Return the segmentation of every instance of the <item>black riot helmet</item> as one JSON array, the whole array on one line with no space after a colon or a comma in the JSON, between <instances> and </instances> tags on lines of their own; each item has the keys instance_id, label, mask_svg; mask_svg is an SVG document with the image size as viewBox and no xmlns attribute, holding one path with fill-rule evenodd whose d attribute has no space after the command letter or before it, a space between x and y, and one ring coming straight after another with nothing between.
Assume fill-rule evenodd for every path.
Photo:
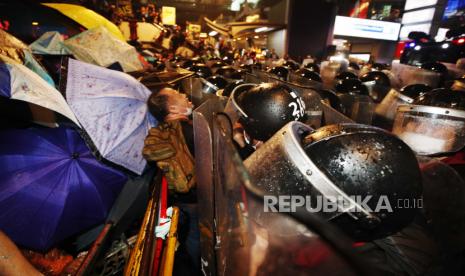
<instances>
[{"instance_id":1,"label":"black riot helmet","mask_svg":"<svg viewBox=\"0 0 465 276\"><path fill-rule=\"evenodd\" d=\"M446 66L441 63L437 62L430 62L426 63L421 64L421 68L427 70L439 73L443 75L448 73L448 70Z\"/></svg>"},{"instance_id":2,"label":"black riot helmet","mask_svg":"<svg viewBox=\"0 0 465 276\"><path fill-rule=\"evenodd\" d=\"M391 88L391 84L388 76L384 73L380 71L372 71L363 75L360 79L367 88L370 96L375 102L380 102L387 94Z\"/></svg>"},{"instance_id":3,"label":"black riot helmet","mask_svg":"<svg viewBox=\"0 0 465 276\"><path fill-rule=\"evenodd\" d=\"M238 67L242 70L248 73L252 73L252 69L255 67L251 64L242 64Z\"/></svg>"},{"instance_id":4,"label":"black riot helmet","mask_svg":"<svg viewBox=\"0 0 465 276\"><path fill-rule=\"evenodd\" d=\"M246 71L241 69L237 69L236 71L231 74L230 78L235 80L239 80L243 79L246 74Z\"/></svg>"},{"instance_id":5,"label":"black riot helmet","mask_svg":"<svg viewBox=\"0 0 465 276\"><path fill-rule=\"evenodd\" d=\"M335 76L336 81L337 80L350 79L358 79L358 78L354 73L346 71L343 72L339 73Z\"/></svg>"},{"instance_id":6,"label":"black riot helmet","mask_svg":"<svg viewBox=\"0 0 465 276\"><path fill-rule=\"evenodd\" d=\"M384 64L378 63L374 63L371 68L372 70L377 71L381 71L387 69L387 66Z\"/></svg>"},{"instance_id":7,"label":"black riot helmet","mask_svg":"<svg viewBox=\"0 0 465 276\"><path fill-rule=\"evenodd\" d=\"M452 85L451 88L452 90L459 91L465 91L465 75L461 77L456 79L455 80Z\"/></svg>"},{"instance_id":8,"label":"black riot helmet","mask_svg":"<svg viewBox=\"0 0 465 276\"><path fill-rule=\"evenodd\" d=\"M415 100L412 105L403 105L398 108L394 123L393 132L406 142L418 155L435 156L441 156L456 152L464 148L465 144L465 93L439 88L426 93Z\"/></svg>"},{"instance_id":9,"label":"black riot helmet","mask_svg":"<svg viewBox=\"0 0 465 276\"><path fill-rule=\"evenodd\" d=\"M412 102L417 98L432 90L432 87L428 86L430 85L422 84L411 84L401 88L400 91L401 94L410 98Z\"/></svg>"},{"instance_id":10,"label":"black riot helmet","mask_svg":"<svg viewBox=\"0 0 465 276\"><path fill-rule=\"evenodd\" d=\"M218 69L222 67L227 66L228 65L223 62L219 61L215 62L214 62L210 67L212 71L218 70Z\"/></svg>"},{"instance_id":11,"label":"black riot helmet","mask_svg":"<svg viewBox=\"0 0 465 276\"><path fill-rule=\"evenodd\" d=\"M323 218L333 223L357 241L367 241L385 237L399 231L410 223L417 212L417 208L403 208L397 204L399 200L403 200L417 203L421 195L421 172L415 155L405 143L394 135L373 126L354 124L328 125L315 131L299 122L293 122L286 125L247 159L244 163L251 176L252 182L268 195L282 195L305 196L308 204ZM324 207L327 201L334 203L331 210Z\"/></svg>"},{"instance_id":12,"label":"black riot helmet","mask_svg":"<svg viewBox=\"0 0 465 276\"><path fill-rule=\"evenodd\" d=\"M357 79L350 78L348 79L344 79L338 80L335 86L335 89L337 93L344 94L353 94L364 95L368 95L368 90L366 86L359 80Z\"/></svg>"},{"instance_id":13,"label":"black riot helmet","mask_svg":"<svg viewBox=\"0 0 465 276\"><path fill-rule=\"evenodd\" d=\"M320 73L320 66L318 64L314 63L307 63L305 66L305 68L310 69L308 70L313 71L315 72Z\"/></svg>"},{"instance_id":14,"label":"black riot helmet","mask_svg":"<svg viewBox=\"0 0 465 276\"><path fill-rule=\"evenodd\" d=\"M192 66L190 71L194 72L197 76L201 77L206 79L212 75L212 72L209 67L208 68L205 64L199 63Z\"/></svg>"},{"instance_id":15,"label":"black riot helmet","mask_svg":"<svg viewBox=\"0 0 465 276\"><path fill-rule=\"evenodd\" d=\"M227 64L232 64L234 60L234 53L231 51L227 51L229 52L225 53L224 57L222 59L223 62Z\"/></svg>"},{"instance_id":16,"label":"black riot helmet","mask_svg":"<svg viewBox=\"0 0 465 276\"><path fill-rule=\"evenodd\" d=\"M401 88L399 92L395 89L391 89L387 95L382 100L380 104L378 104L375 111L377 116L377 125L383 126L388 129L391 128L395 118L398 107L402 105L412 104L415 99L420 96L432 90L432 88L425 84L411 84Z\"/></svg>"},{"instance_id":17,"label":"black riot helmet","mask_svg":"<svg viewBox=\"0 0 465 276\"><path fill-rule=\"evenodd\" d=\"M228 82L224 77L220 76L211 76L206 79L206 80L217 87L219 89L223 89L227 86Z\"/></svg>"},{"instance_id":18,"label":"black riot helmet","mask_svg":"<svg viewBox=\"0 0 465 276\"><path fill-rule=\"evenodd\" d=\"M360 70L360 66L355 62L349 62L349 68L352 68L354 70L358 70L356 71Z\"/></svg>"},{"instance_id":19,"label":"black riot helmet","mask_svg":"<svg viewBox=\"0 0 465 276\"><path fill-rule=\"evenodd\" d=\"M312 71L306 68L304 68L297 70L295 73L301 77L306 79L318 82L322 82L322 80L320 76L317 72Z\"/></svg>"},{"instance_id":20,"label":"black riot helmet","mask_svg":"<svg viewBox=\"0 0 465 276\"><path fill-rule=\"evenodd\" d=\"M280 79L286 81L288 77L289 73L289 69L285 67L281 66L276 66L278 67L274 67L268 70L268 73L270 73L274 75Z\"/></svg>"},{"instance_id":21,"label":"black riot helmet","mask_svg":"<svg viewBox=\"0 0 465 276\"><path fill-rule=\"evenodd\" d=\"M195 63L194 61L190 60L185 60L185 61L181 63L181 68L187 69L188 70L192 68L192 67Z\"/></svg>"},{"instance_id":22,"label":"black riot helmet","mask_svg":"<svg viewBox=\"0 0 465 276\"><path fill-rule=\"evenodd\" d=\"M241 114L239 120L247 134L253 139L264 141L268 140L274 133L287 123L291 121L304 119L305 111L305 106L302 100L295 91L284 85L275 83L261 83L263 84L253 86L245 91L238 89L243 86L238 86L233 92L233 98L237 105Z\"/></svg>"},{"instance_id":23,"label":"black riot helmet","mask_svg":"<svg viewBox=\"0 0 465 276\"><path fill-rule=\"evenodd\" d=\"M236 70L233 67L229 66L224 66L216 70L215 74L218 75L220 75L226 78L231 79L234 74L236 74Z\"/></svg>"},{"instance_id":24,"label":"black riot helmet","mask_svg":"<svg viewBox=\"0 0 465 276\"><path fill-rule=\"evenodd\" d=\"M235 80L230 82L226 85L226 86L222 92L220 96L229 97L232 93L232 92L236 87L245 83L243 80Z\"/></svg>"},{"instance_id":25,"label":"black riot helmet","mask_svg":"<svg viewBox=\"0 0 465 276\"><path fill-rule=\"evenodd\" d=\"M343 109L341 101L334 91L325 89L321 89L317 91L321 98L322 98L323 102L329 105L336 110L342 113Z\"/></svg>"},{"instance_id":26,"label":"black riot helmet","mask_svg":"<svg viewBox=\"0 0 465 276\"><path fill-rule=\"evenodd\" d=\"M300 65L296 62L292 60L288 60L283 63L284 68L285 67L286 67L292 71L295 71L299 69L300 67Z\"/></svg>"},{"instance_id":27,"label":"black riot helmet","mask_svg":"<svg viewBox=\"0 0 465 276\"><path fill-rule=\"evenodd\" d=\"M414 100L413 104L418 105L439 107L446 108L461 110L465 110L465 93L456 92L445 88L438 88L424 94L420 96Z\"/></svg>"}]
</instances>

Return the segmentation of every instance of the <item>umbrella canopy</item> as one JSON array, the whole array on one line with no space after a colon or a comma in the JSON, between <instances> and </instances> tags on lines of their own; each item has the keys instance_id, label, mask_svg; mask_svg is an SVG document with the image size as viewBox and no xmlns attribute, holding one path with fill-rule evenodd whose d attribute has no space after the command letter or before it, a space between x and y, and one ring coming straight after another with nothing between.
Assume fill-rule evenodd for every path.
<instances>
[{"instance_id":1,"label":"umbrella canopy","mask_svg":"<svg viewBox=\"0 0 465 276\"><path fill-rule=\"evenodd\" d=\"M70 53L66 49L63 44L64 39L60 33L56 31L46 32L29 46L34 54L51 55L66 55Z\"/></svg>"},{"instance_id":2,"label":"umbrella canopy","mask_svg":"<svg viewBox=\"0 0 465 276\"><path fill-rule=\"evenodd\" d=\"M17 63L23 64L49 83L54 86L54 82L43 67L36 61L27 45L15 37L8 33L0 29L0 55L7 57Z\"/></svg>"},{"instance_id":3,"label":"umbrella canopy","mask_svg":"<svg viewBox=\"0 0 465 276\"><path fill-rule=\"evenodd\" d=\"M78 61L69 58L67 80L66 95L69 105L103 157L140 175L145 168L146 162L142 155L144 140L150 128L156 124L155 119L148 113L147 100L151 92L135 79L127 74Z\"/></svg>"},{"instance_id":4,"label":"umbrella canopy","mask_svg":"<svg viewBox=\"0 0 465 276\"><path fill-rule=\"evenodd\" d=\"M92 155L84 142L77 132L68 128L43 129L32 128L28 129L11 129L0 132L0 175L2 180L0 186L0 228L18 244L25 247L40 250L45 250L56 243L94 225L104 222L110 208L126 180L126 176L118 171L99 163Z\"/></svg>"},{"instance_id":5,"label":"umbrella canopy","mask_svg":"<svg viewBox=\"0 0 465 276\"><path fill-rule=\"evenodd\" d=\"M105 27L114 37L120 40L125 41L125 40L123 35L117 26L107 19L99 14L91 10L84 7L78 5L58 3L43 3L43 5L47 6L56 10L68 17L72 19L83 26L88 29L97 28L95 27L101 26Z\"/></svg>"},{"instance_id":6,"label":"umbrella canopy","mask_svg":"<svg viewBox=\"0 0 465 276\"><path fill-rule=\"evenodd\" d=\"M120 63L125 72L137 71L143 69L142 63L139 59L139 55L135 48L128 44L113 37L106 28L101 26L96 28L88 30L82 33L64 41L65 46L78 60L106 67L116 62Z\"/></svg>"},{"instance_id":7,"label":"umbrella canopy","mask_svg":"<svg viewBox=\"0 0 465 276\"><path fill-rule=\"evenodd\" d=\"M79 124L76 118L60 92L58 91L38 75L23 65L16 63L10 59L0 55L0 96L32 103L54 111L61 114L69 119L79 126Z\"/></svg>"},{"instance_id":8,"label":"umbrella canopy","mask_svg":"<svg viewBox=\"0 0 465 276\"><path fill-rule=\"evenodd\" d=\"M18 39L5 31L1 29L0 30L0 54L7 56L12 59L22 64L24 56L23 52L24 50L28 50L28 46Z\"/></svg>"},{"instance_id":9,"label":"umbrella canopy","mask_svg":"<svg viewBox=\"0 0 465 276\"><path fill-rule=\"evenodd\" d=\"M21 64L16 63L10 59L0 55L0 97L2 97L29 102L41 106L59 113L66 117L79 126L78 121L69 107L62 95L53 87L25 66Z\"/></svg>"}]
</instances>

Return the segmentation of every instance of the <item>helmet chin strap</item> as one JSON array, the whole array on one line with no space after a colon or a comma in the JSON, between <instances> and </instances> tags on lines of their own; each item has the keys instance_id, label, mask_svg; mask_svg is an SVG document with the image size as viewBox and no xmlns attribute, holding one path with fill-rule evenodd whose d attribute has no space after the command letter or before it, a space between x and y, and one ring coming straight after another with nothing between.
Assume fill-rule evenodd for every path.
<instances>
[{"instance_id":1,"label":"helmet chin strap","mask_svg":"<svg viewBox=\"0 0 465 276\"><path fill-rule=\"evenodd\" d=\"M243 129L243 136L246 144L249 145L255 149L255 150L263 144L263 142L252 139L252 142L248 134Z\"/></svg>"}]
</instances>

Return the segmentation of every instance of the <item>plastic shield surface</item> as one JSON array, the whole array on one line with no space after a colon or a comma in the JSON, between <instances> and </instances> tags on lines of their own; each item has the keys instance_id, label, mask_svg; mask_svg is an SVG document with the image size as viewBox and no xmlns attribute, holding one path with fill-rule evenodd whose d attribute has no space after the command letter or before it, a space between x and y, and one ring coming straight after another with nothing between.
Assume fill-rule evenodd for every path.
<instances>
[{"instance_id":1,"label":"plastic shield surface","mask_svg":"<svg viewBox=\"0 0 465 276\"><path fill-rule=\"evenodd\" d=\"M463 178L464 174L464 164L446 164L434 158L420 157L419 161L422 172L423 180L423 209L426 216L429 221L434 234L448 250L462 250L465 246L465 223L463 218L465 217L465 182Z\"/></svg>"},{"instance_id":2,"label":"plastic shield surface","mask_svg":"<svg viewBox=\"0 0 465 276\"><path fill-rule=\"evenodd\" d=\"M326 88L332 88L334 85L334 80L336 76L339 72L344 71L344 67L342 63L326 61L325 61L321 63L321 65L320 74L323 82L323 86Z\"/></svg>"},{"instance_id":3,"label":"plastic shield surface","mask_svg":"<svg viewBox=\"0 0 465 276\"><path fill-rule=\"evenodd\" d=\"M199 106L206 101L213 98L217 98L216 94L215 86L201 78L195 77L190 77L181 81L181 89L190 97L191 101L195 106Z\"/></svg>"},{"instance_id":4,"label":"plastic shield surface","mask_svg":"<svg viewBox=\"0 0 465 276\"><path fill-rule=\"evenodd\" d=\"M322 103L323 115L322 125L327 125L345 123L355 123L354 121L343 114L339 112L326 103Z\"/></svg>"},{"instance_id":5,"label":"plastic shield surface","mask_svg":"<svg viewBox=\"0 0 465 276\"><path fill-rule=\"evenodd\" d=\"M262 82L258 77L258 76L255 75L250 73L246 73L246 74L244 79L245 83L254 83L258 84Z\"/></svg>"},{"instance_id":6,"label":"plastic shield surface","mask_svg":"<svg viewBox=\"0 0 465 276\"><path fill-rule=\"evenodd\" d=\"M317 89L321 89L323 85L322 84L321 82L313 81L306 78L304 78L292 72L289 75L289 82L294 84L310 88Z\"/></svg>"},{"instance_id":7,"label":"plastic shield surface","mask_svg":"<svg viewBox=\"0 0 465 276\"><path fill-rule=\"evenodd\" d=\"M213 114L222 110L223 106L218 99L210 99L194 110L193 114L194 130L194 139L196 152L195 159L195 166L197 181L197 195L200 200L198 202L198 207L201 212L199 212L199 220L201 251L201 264L204 275L215 275L216 268L215 253L215 242L214 201L214 192L213 171L214 167L213 160L213 141L212 124Z\"/></svg>"},{"instance_id":8,"label":"plastic shield surface","mask_svg":"<svg viewBox=\"0 0 465 276\"><path fill-rule=\"evenodd\" d=\"M215 156L214 161L217 166L214 171L215 177L215 212L217 227L217 263L218 275L357 275L364 274L359 270L355 271L356 266L352 266L351 253L341 255L339 250L333 250L330 244L344 244L347 240L338 233L329 238L325 223L320 221L317 228L327 236L323 239L314 231L287 214L274 212L264 212L264 201L259 189L250 181L248 173L244 167L236 151L230 138L231 127L226 117L221 114L214 121Z\"/></svg>"},{"instance_id":9,"label":"plastic shield surface","mask_svg":"<svg viewBox=\"0 0 465 276\"><path fill-rule=\"evenodd\" d=\"M401 93L394 89L391 89L389 92L379 105L376 106L375 110L376 116L380 117L384 121L390 124L393 122L397 111L397 108L401 105L405 104L409 104L413 102L413 99L401 94Z\"/></svg>"},{"instance_id":10,"label":"plastic shield surface","mask_svg":"<svg viewBox=\"0 0 465 276\"><path fill-rule=\"evenodd\" d=\"M271 82L275 82L276 80L273 75L264 71L256 69L253 69L252 71L253 75L254 75L261 81L259 82L264 82L266 83Z\"/></svg>"},{"instance_id":11,"label":"plastic shield surface","mask_svg":"<svg viewBox=\"0 0 465 276\"><path fill-rule=\"evenodd\" d=\"M344 109L344 114L353 120L358 123L365 124L371 124L373 119L374 114L375 104L369 96L363 95L343 94L339 95L342 105Z\"/></svg>"},{"instance_id":12,"label":"plastic shield surface","mask_svg":"<svg viewBox=\"0 0 465 276\"><path fill-rule=\"evenodd\" d=\"M411 84L426 84L432 87L437 87L440 80L441 75L438 73L426 70L413 66L397 63L393 63L391 71L394 76L392 86L396 88L400 88Z\"/></svg>"},{"instance_id":13,"label":"plastic shield surface","mask_svg":"<svg viewBox=\"0 0 465 276\"><path fill-rule=\"evenodd\" d=\"M461 149L465 146L465 112L451 109L425 106L408 105L403 105L399 107L394 123L393 132L413 149L418 155L433 155L451 152L455 152Z\"/></svg>"}]
</instances>

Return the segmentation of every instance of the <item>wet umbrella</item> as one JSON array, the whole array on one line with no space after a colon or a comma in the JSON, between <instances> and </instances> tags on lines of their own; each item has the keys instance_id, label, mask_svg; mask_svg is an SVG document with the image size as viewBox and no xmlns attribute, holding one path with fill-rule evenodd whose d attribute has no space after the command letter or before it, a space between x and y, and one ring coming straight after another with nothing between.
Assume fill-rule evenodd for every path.
<instances>
[{"instance_id":1,"label":"wet umbrella","mask_svg":"<svg viewBox=\"0 0 465 276\"><path fill-rule=\"evenodd\" d=\"M79 124L76 118L60 92L58 91L39 76L23 65L19 64L4 56L0 55L0 97L24 101L43 107L61 114L69 119L78 125Z\"/></svg>"},{"instance_id":2,"label":"wet umbrella","mask_svg":"<svg viewBox=\"0 0 465 276\"><path fill-rule=\"evenodd\" d=\"M68 51L72 53L78 60L106 67L116 62L120 63L125 72L137 71L143 69L143 65L135 48L124 41L122 41L112 36L106 28L101 26L96 28L88 30L64 41L64 44Z\"/></svg>"},{"instance_id":3,"label":"wet umbrella","mask_svg":"<svg viewBox=\"0 0 465 276\"><path fill-rule=\"evenodd\" d=\"M74 60L69 58L67 80L66 95L69 105L103 157L140 175L144 169L146 162L142 155L143 143L149 129L156 124L155 120L148 112L146 101L151 93L149 89L127 74Z\"/></svg>"},{"instance_id":4,"label":"wet umbrella","mask_svg":"<svg viewBox=\"0 0 465 276\"><path fill-rule=\"evenodd\" d=\"M58 128L52 129L38 128L12 129L0 132L0 174L2 181L0 185L0 228L18 244L25 247L40 250L46 250L56 243L92 226L104 222L109 210L126 180L126 176L122 173L98 162L92 155L84 142L77 132L68 128Z\"/></svg>"},{"instance_id":5,"label":"wet umbrella","mask_svg":"<svg viewBox=\"0 0 465 276\"><path fill-rule=\"evenodd\" d=\"M30 45L31 50L34 54L51 55L65 55L69 54L69 53L63 44L64 39L60 33L56 31L52 31L45 33L39 38Z\"/></svg>"},{"instance_id":6,"label":"wet umbrella","mask_svg":"<svg viewBox=\"0 0 465 276\"><path fill-rule=\"evenodd\" d=\"M1 55L10 59L13 61L24 65L30 69L53 86L56 84L54 82L47 72L34 57L31 52L27 45L12 35L0 29L0 55Z\"/></svg>"},{"instance_id":7,"label":"wet umbrella","mask_svg":"<svg viewBox=\"0 0 465 276\"><path fill-rule=\"evenodd\" d=\"M62 3L44 3L43 5L47 6L58 11L88 29L91 29L100 26L104 27L110 32L112 36L122 41L125 41L125 39L119 28L112 22L101 15L97 13L92 10L86 8L79 5L68 4Z\"/></svg>"}]
</instances>

